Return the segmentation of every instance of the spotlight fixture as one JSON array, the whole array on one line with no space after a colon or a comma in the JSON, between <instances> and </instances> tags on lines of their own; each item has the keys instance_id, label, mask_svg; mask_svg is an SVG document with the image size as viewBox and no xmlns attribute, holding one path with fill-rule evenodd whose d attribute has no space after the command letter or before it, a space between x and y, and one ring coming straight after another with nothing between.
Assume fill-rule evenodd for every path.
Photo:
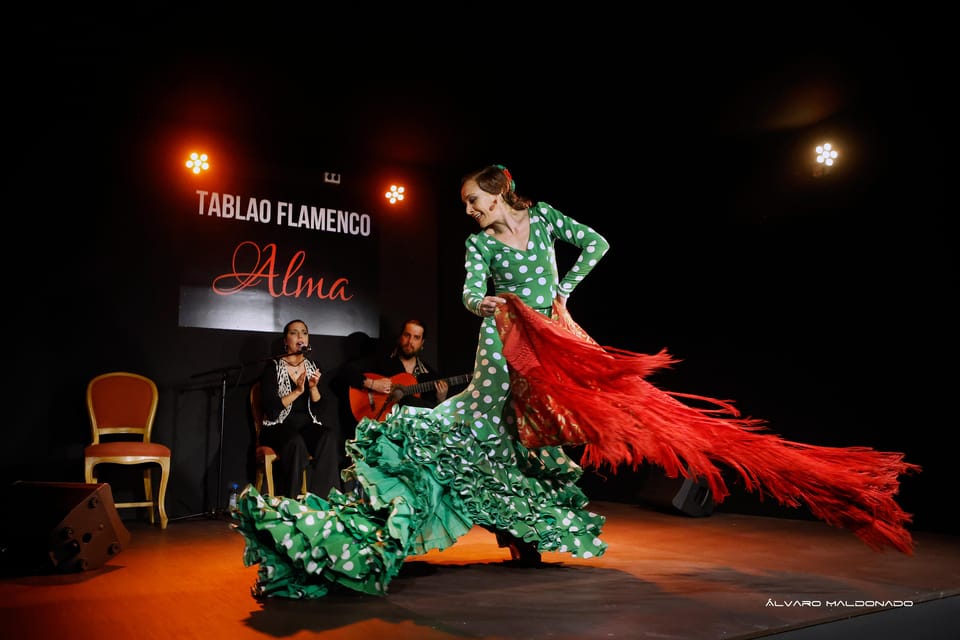
<instances>
[{"instance_id":1,"label":"spotlight fixture","mask_svg":"<svg viewBox=\"0 0 960 640\"><path fill-rule=\"evenodd\" d=\"M838 152L834 149L830 143L825 143L821 145L817 145L816 149L817 155L816 161L818 164L822 164L826 166L833 166L838 156Z\"/></svg>"},{"instance_id":2,"label":"spotlight fixture","mask_svg":"<svg viewBox=\"0 0 960 640\"><path fill-rule=\"evenodd\" d=\"M201 153L193 152L185 163L187 168L191 170L195 174L199 174L203 171L208 170L210 166L209 161L209 156L205 153Z\"/></svg>"},{"instance_id":3,"label":"spotlight fixture","mask_svg":"<svg viewBox=\"0 0 960 640\"><path fill-rule=\"evenodd\" d=\"M839 155L838 152L831 143L823 143L815 147L816 151L816 161L813 167L813 177L820 177L831 171L835 164Z\"/></svg>"},{"instance_id":4,"label":"spotlight fixture","mask_svg":"<svg viewBox=\"0 0 960 640\"><path fill-rule=\"evenodd\" d=\"M404 194L405 188L402 186L391 185L390 190L385 193L385 197L388 199L391 204L395 204L395 203L404 199Z\"/></svg>"}]
</instances>

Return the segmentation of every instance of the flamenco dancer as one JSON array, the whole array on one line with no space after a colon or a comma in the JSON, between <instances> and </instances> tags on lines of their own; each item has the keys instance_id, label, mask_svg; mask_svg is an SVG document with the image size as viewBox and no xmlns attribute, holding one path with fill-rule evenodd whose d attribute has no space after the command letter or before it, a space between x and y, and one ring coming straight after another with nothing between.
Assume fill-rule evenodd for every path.
<instances>
[{"instance_id":1,"label":"flamenco dancer","mask_svg":"<svg viewBox=\"0 0 960 640\"><path fill-rule=\"evenodd\" d=\"M482 320L472 381L464 391L431 408L395 406L382 422L364 418L346 446L354 464L343 473L359 488L347 493L333 489L326 497L309 493L301 499L262 495L249 485L241 495L233 526L245 538L244 564L259 565L255 597L318 598L339 587L384 596L406 557L448 547L477 524L493 531L519 564L536 564L540 552L562 552L581 559L601 556L607 547L600 537L605 518L587 509L588 500L577 484L585 467L657 464L669 474L705 478L718 502L729 494L718 464L737 471L749 490L761 492L788 506L806 505L815 516L832 525L847 528L876 550L889 547L911 554L910 517L895 501L901 475L920 470L900 454L863 447L830 448L789 441L766 431L762 421L741 417L732 404L710 398L661 390L646 380L651 374L675 361L664 351L652 356L600 346L573 321L565 301L608 250L608 242L598 233L543 202L534 203L517 194L512 177L505 167L494 164L464 177L460 193L467 213L482 229L467 237L463 305ZM560 277L554 249L558 240L581 250L574 265ZM563 444L585 445L579 463L566 456ZM491 280L496 295L486 295Z\"/></svg>"}]
</instances>

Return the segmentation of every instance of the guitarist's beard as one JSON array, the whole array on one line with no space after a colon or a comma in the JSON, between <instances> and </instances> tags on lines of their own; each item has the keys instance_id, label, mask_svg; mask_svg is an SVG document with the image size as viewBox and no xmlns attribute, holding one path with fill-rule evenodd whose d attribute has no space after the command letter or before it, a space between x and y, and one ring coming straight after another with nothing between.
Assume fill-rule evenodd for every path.
<instances>
[{"instance_id":1,"label":"guitarist's beard","mask_svg":"<svg viewBox=\"0 0 960 640\"><path fill-rule=\"evenodd\" d=\"M403 359L415 359L418 355L421 349L413 350L408 347L399 346L397 349L398 356Z\"/></svg>"}]
</instances>

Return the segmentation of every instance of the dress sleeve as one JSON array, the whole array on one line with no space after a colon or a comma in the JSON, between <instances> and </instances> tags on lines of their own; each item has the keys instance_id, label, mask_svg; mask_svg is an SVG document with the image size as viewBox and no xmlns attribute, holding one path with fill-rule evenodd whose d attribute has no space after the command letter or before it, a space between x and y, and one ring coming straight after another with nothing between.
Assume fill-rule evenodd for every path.
<instances>
[{"instance_id":1,"label":"dress sleeve","mask_svg":"<svg viewBox=\"0 0 960 640\"><path fill-rule=\"evenodd\" d=\"M467 310L476 315L481 317L480 306L488 288L488 279L490 275L490 269L489 265L490 255L477 233L468 237L465 243L466 248L465 263L465 277L462 296L462 301Z\"/></svg>"},{"instance_id":2,"label":"dress sleeve","mask_svg":"<svg viewBox=\"0 0 960 640\"><path fill-rule=\"evenodd\" d=\"M261 376L261 399L264 415L266 419L273 422L277 421L284 407L281 402L279 394L278 375L278 366L276 360L272 360L264 366Z\"/></svg>"},{"instance_id":3,"label":"dress sleeve","mask_svg":"<svg viewBox=\"0 0 960 640\"><path fill-rule=\"evenodd\" d=\"M302 397L306 397L308 405L311 407L311 412L313 407L324 407L327 403L327 396L330 395L324 391L329 391L329 386L324 376L324 372L320 366L316 361L309 358L304 358L306 365L306 372L309 376L314 370L320 373L320 382L317 389L320 393L320 400L314 401L309 391L309 384L306 385L304 393Z\"/></svg>"},{"instance_id":4,"label":"dress sleeve","mask_svg":"<svg viewBox=\"0 0 960 640\"><path fill-rule=\"evenodd\" d=\"M589 226L581 223L555 209L547 203L541 202L535 205L536 212L547 221L551 236L556 239L574 245L582 250L571 268L560 280L558 290L560 295L566 298L571 294L574 289L590 272L609 249L609 243L602 235Z\"/></svg>"}]
</instances>

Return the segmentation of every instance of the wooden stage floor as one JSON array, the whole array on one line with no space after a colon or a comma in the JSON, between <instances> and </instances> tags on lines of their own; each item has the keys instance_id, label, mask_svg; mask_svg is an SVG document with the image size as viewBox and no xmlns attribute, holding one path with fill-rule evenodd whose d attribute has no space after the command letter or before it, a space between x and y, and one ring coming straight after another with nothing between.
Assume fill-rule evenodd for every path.
<instances>
[{"instance_id":1,"label":"wooden stage floor","mask_svg":"<svg viewBox=\"0 0 960 640\"><path fill-rule=\"evenodd\" d=\"M547 638L557 640L603 638L814 640L828 638L956 638L960 623L960 536L914 531L916 547L913 557L893 551L874 552L852 534L819 522L718 512L699 519L626 503L593 502L592 509L608 517L603 536L610 546L604 557L580 561L561 554L544 554L544 568L518 568L503 564L508 555L488 532L477 527L449 549L409 559L384 598L349 593L311 601L278 599L256 600L250 594L257 568L242 565L243 540L225 519L201 518L172 521L165 531L135 520L123 521L132 537L124 550L100 567L82 572L8 575L0 579L0 637L21 640L45 639L260 638L414 638L419 640Z\"/></svg>"}]
</instances>

